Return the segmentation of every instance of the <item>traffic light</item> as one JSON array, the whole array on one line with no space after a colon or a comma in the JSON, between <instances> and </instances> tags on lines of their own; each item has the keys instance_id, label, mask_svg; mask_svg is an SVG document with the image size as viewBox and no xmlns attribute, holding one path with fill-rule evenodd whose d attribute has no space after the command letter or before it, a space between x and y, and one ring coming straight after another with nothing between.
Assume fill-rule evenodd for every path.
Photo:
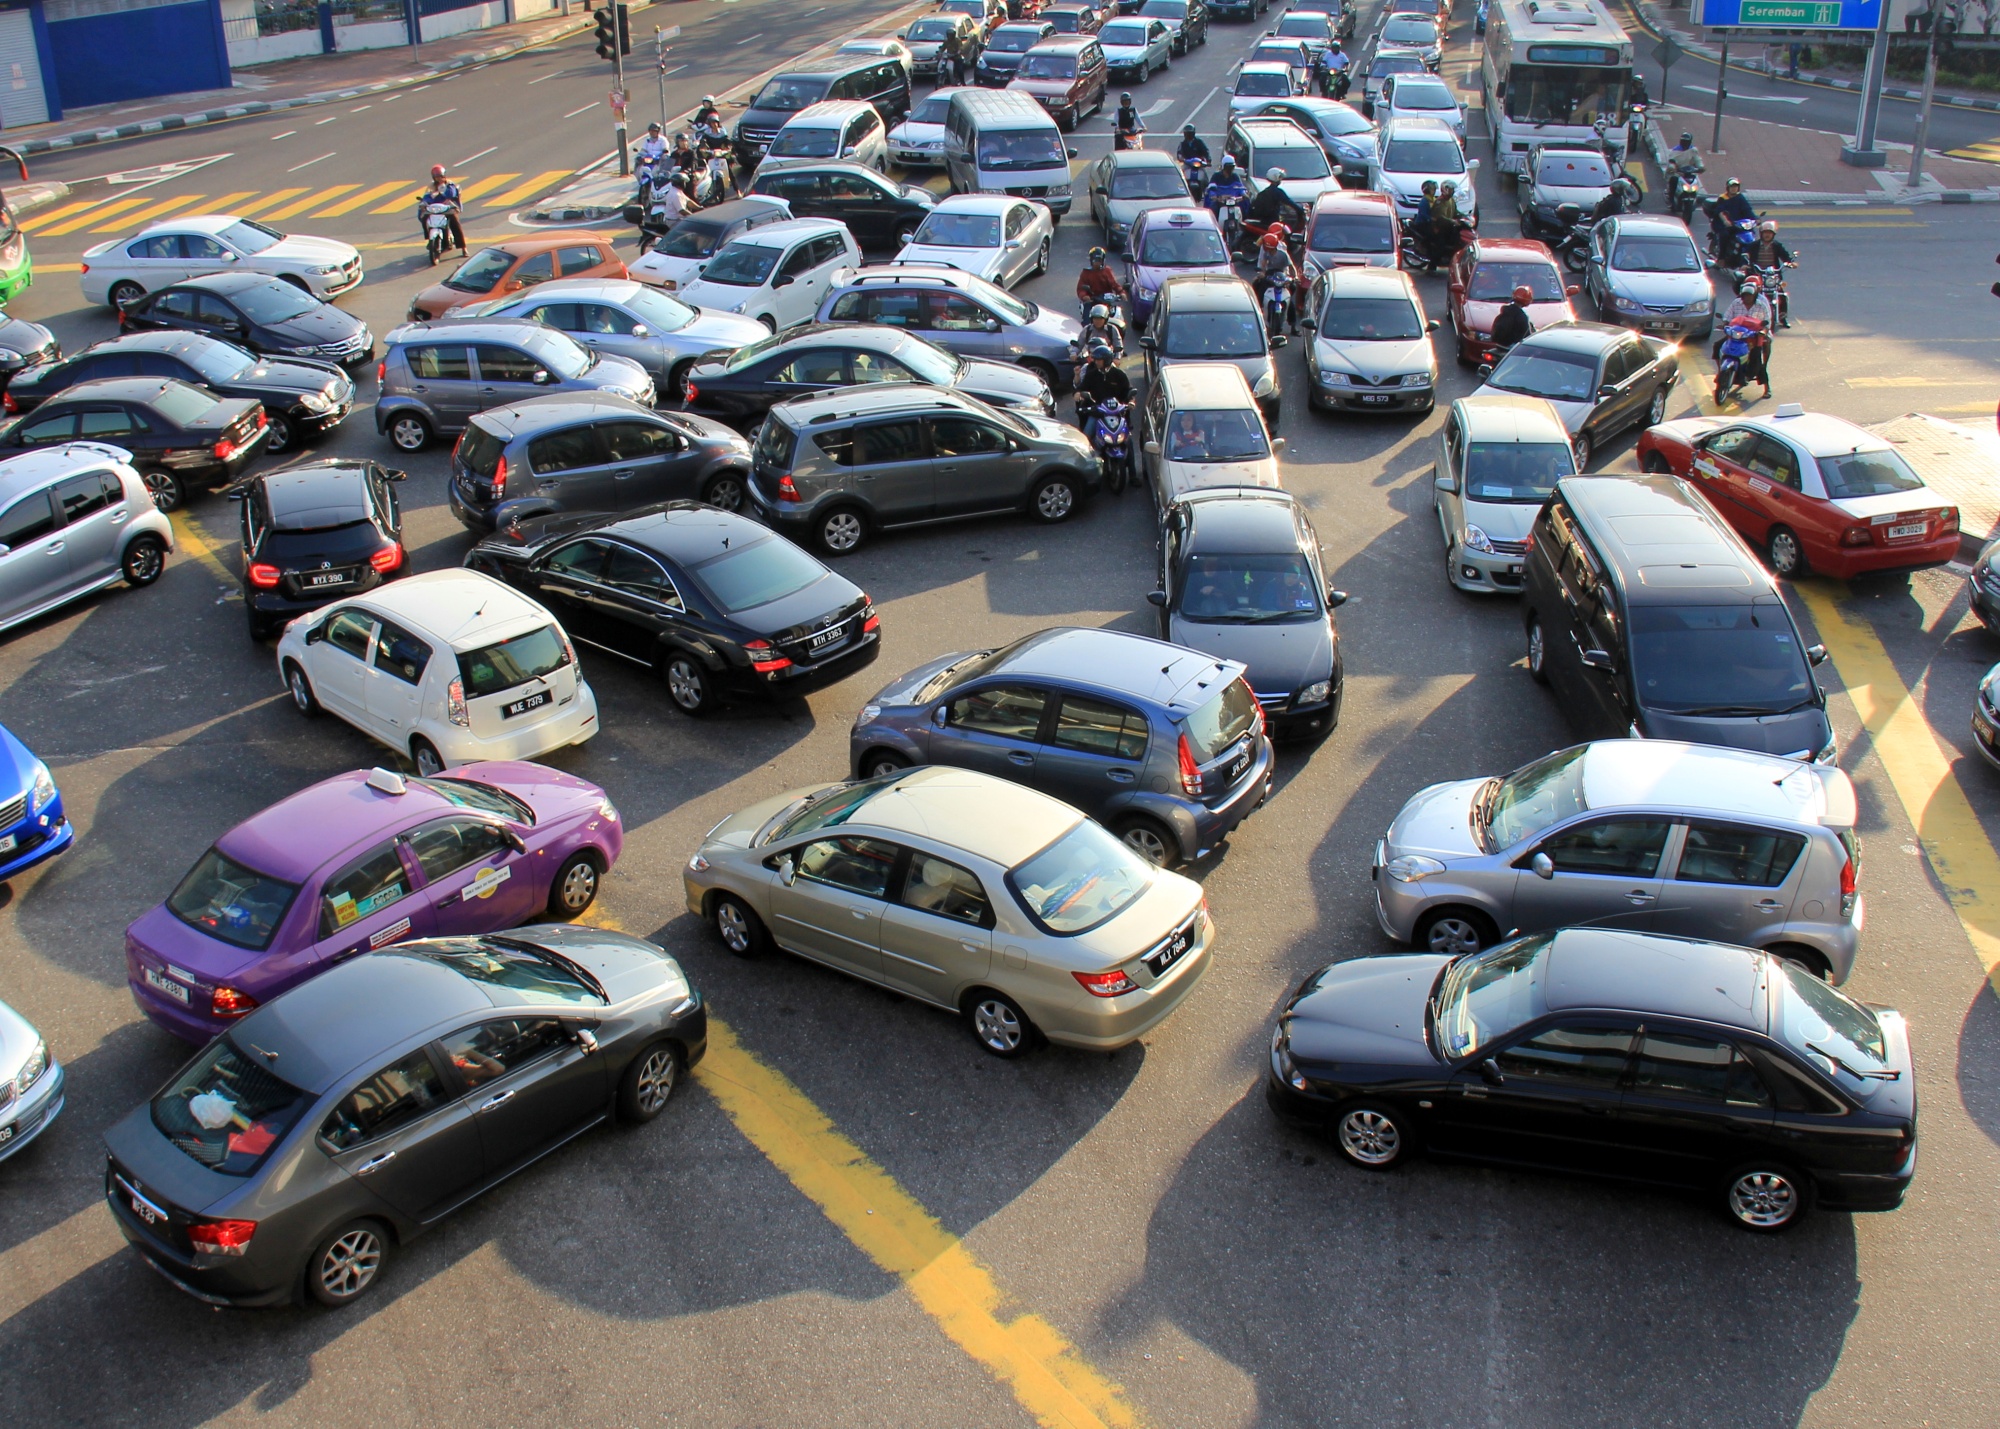
<instances>
[{"instance_id":1,"label":"traffic light","mask_svg":"<svg viewBox=\"0 0 2000 1429\"><path fill-rule=\"evenodd\" d=\"M616 25L618 44L618 50L621 55L629 55L632 51L629 24L629 6L625 3L618 3L614 6L616 17Z\"/></svg>"},{"instance_id":2,"label":"traffic light","mask_svg":"<svg viewBox=\"0 0 2000 1429\"><path fill-rule=\"evenodd\" d=\"M616 47L620 16L608 5L594 11L596 52L599 57L606 60L614 60L619 52Z\"/></svg>"}]
</instances>

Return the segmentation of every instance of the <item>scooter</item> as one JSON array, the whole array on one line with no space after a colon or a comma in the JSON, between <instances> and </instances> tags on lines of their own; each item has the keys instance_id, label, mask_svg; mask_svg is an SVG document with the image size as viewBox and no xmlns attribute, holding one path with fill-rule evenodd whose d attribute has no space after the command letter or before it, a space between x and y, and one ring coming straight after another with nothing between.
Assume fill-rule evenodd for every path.
<instances>
[{"instance_id":1,"label":"scooter","mask_svg":"<svg viewBox=\"0 0 2000 1429\"><path fill-rule=\"evenodd\" d=\"M1580 205L1566 203L1558 206L1555 215L1558 234L1549 240L1551 248L1570 273L1580 274L1587 270L1593 221L1582 209Z\"/></svg>"},{"instance_id":2,"label":"scooter","mask_svg":"<svg viewBox=\"0 0 2000 1429\"><path fill-rule=\"evenodd\" d=\"M423 215L429 264L434 267L451 243L450 222L453 206L447 202L437 201L426 203L423 208Z\"/></svg>"},{"instance_id":3,"label":"scooter","mask_svg":"<svg viewBox=\"0 0 2000 1429\"><path fill-rule=\"evenodd\" d=\"M1695 212L1702 206L1704 199L1699 175L1691 170L1676 170L1670 182L1668 198L1669 211L1691 228L1693 223Z\"/></svg>"},{"instance_id":4,"label":"scooter","mask_svg":"<svg viewBox=\"0 0 2000 1429\"><path fill-rule=\"evenodd\" d=\"M1197 157L1184 162L1184 177L1194 201L1199 204L1208 184L1208 162Z\"/></svg>"},{"instance_id":5,"label":"scooter","mask_svg":"<svg viewBox=\"0 0 2000 1429\"><path fill-rule=\"evenodd\" d=\"M1348 66L1334 71L1331 86L1331 97L1337 101L1344 101L1351 87L1351 76L1352 64Z\"/></svg>"},{"instance_id":6,"label":"scooter","mask_svg":"<svg viewBox=\"0 0 2000 1429\"><path fill-rule=\"evenodd\" d=\"M1137 475L1134 463L1128 404L1107 398L1095 407L1091 430L1091 443L1099 456L1105 472L1108 488L1112 494L1121 494L1128 483L1137 485Z\"/></svg>"},{"instance_id":7,"label":"scooter","mask_svg":"<svg viewBox=\"0 0 2000 1429\"><path fill-rule=\"evenodd\" d=\"M1746 276L1754 275L1758 279L1762 293L1771 304L1780 328L1789 328L1789 294L1783 275L1783 268L1797 266L1795 262L1767 267L1748 265L1743 271Z\"/></svg>"},{"instance_id":8,"label":"scooter","mask_svg":"<svg viewBox=\"0 0 2000 1429\"><path fill-rule=\"evenodd\" d=\"M1235 253L1243 241L1244 235L1243 207L1244 200L1234 197L1228 197L1215 207L1216 216L1223 235L1226 250Z\"/></svg>"},{"instance_id":9,"label":"scooter","mask_svg":"<svg viewBox=\"0 0 2000 1429\"><path fill-rule=\"evenodd\" d=\"M1720 198L1709 197L1702 200L1702 208L1711 221L1707 240L1706 257L1710 266L1718 268L1734 268L1755 243L1756 219L1735 219L1725 224L1719 222Z\"/></svg>"},{"instance_id":10,"label":"scooter","mask_svg":"<svg viewBox=\"0 0 2000 1429\"><path fill-rule=\"evenodd\" d=\"M1264 300L1268 340L1272 347L1284 346L1288 343L1287 329L1291 319L1291 306L1290 289L1292 280L1290 272L1280 271L1269 275L1266 281Z\"/></svg>"},{"instance_id":11,"label":"scooter","mask_svg":"<svg viewBox=\"0 0 2000 1429\"><path fill-rule=\"evenodd\" d=\"M1718 406L1747 384L1749 379L1744 372L1753 344L1761 338L1761 323L1739 320L1728 324L1719 354L1714 389L1714 399Z\"/></svg>"}]
</instances>

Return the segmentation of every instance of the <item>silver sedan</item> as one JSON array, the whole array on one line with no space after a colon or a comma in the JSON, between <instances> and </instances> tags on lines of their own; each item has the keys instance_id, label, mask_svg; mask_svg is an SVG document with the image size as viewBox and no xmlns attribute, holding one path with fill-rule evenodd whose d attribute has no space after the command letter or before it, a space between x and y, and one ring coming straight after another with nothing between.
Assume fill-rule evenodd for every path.
<instances>
[{"instance_id":1,"label":"silver sedan","mask_svg":"<svg viewBox=\"0 0 2000 1429\"><path fill-rule=\"evenodd\" d=\"M627 358L646 368L662 392L678 391L681 373L701 355L719 349L735 349L770 336L766 328L755 319L697 307L646 285L626 279L578 279L546 282L508 298L458 310L454 317L526 318L560 330L595 352Z\"/></svg>"},{"instance_id":2,"label":"silver sedan","mask_svg":"<svg viewBox=\"0 0 2000 1429\"><path fill-rule=\"evenodd\" d=\"M1046 204L999 194L966 193L949 196L936 205L897 256L897 264L940 264L970 273L1007 289L1028 278L1048 271L1054 222Z\"/></svg>"}]
</instances>

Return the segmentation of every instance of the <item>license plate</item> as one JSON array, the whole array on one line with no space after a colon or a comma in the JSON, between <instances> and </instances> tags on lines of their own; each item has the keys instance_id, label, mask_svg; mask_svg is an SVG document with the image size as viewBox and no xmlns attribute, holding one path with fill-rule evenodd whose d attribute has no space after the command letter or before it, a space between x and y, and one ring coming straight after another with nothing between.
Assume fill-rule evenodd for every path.
<instances>
[{"instance_id":1,"label":"license plate","mask_svg":"<svg viewBox=\"0 0 2000 1429\"><path fill-rule=\"evenodd\" d=\"M139 1196L132 1195L128 1197L128 1203L133 1212L148 1226L156 1225L164 1218L156 1208Z\"/></svg>"},{"instance_id":2,"label":"license plate","mask_svg":"<svg viewBox=\"0 0 2000 1429\"><path fill-rule=\"evenodd\" d=\"M809 638L808 645L809 652L816 653L822 649L838 643L846 638L846 628L842 626L817 633Z\"/></svg>"},{"instance_id":3,"label":"license plate","mask_svg":"<svg viewBox=\"0 0 2000 1429\"><path fill-rule=\"evenodd\" d=\"M1230 764L1226 778L1232 782L1241 777L1248 770L1251 760L1250 752L1246 749Z\"/></svg>"},{"instance_id":4,"label":"license plate","mask_svg":"<svg viewBox=\"0 0 2000 1429\"><path fill-rule=\"evenodd\" d=\"M316 572L308 575L306 584L312 588L320 588L346 584L350 578L343 572Z\"/></svg>"},{"instance_id":5,"label":"license plate","mask_svg":"<svg viewBox=\"0 0 2000 1429\"><path fill-rule=\"evenodd\" d=\"M512 718L546 705L552 701L552 693L546 689L535 694L505 704L501 709L502 718Z\"/></svg>"},{"instance_id":6,"label":"license plate","mask_svg":"<svg viewBox=\"0 0 2000 1429\"><path fill-rule=\"evenodd\" d=\"M13 1139L15 1132L15 1127L9 1126L4 1128L0 1128L0 1145L4 1145Z\"/></svg>"},{"instance_id":7,"label":"license plate","mask_svg":"<svg viewBox=\"0 0 2000 1429\"><path fill-rule=\"evenodd\" d=\"M1363 404L1387 404L1392 400L1390 396L1385 394L1364 394L1359 398Z\"/></svg>"},{"instance_id":8,"label":"license plate","mask_svg":"<svg viewBox=\"0 0 2000 1429\"><path fill-rule=\"evenodd\" d=\"M1905 538L1922 535L1926 528L1925 523L1919 522L1911 524L1892 526L1887 529L1887 536L1891 539Z\"/></svg>"},{"instance_id":9,"label":"license plate","mask_svg":"<svg viewBox=\"0 0 2000 1429\"><path fill-rule=\"evenodd\" d=\"M1184 956L1193 944L1193 928L1183 928L1174 934L1165 946L1144 960L1156 977L1163 974Z\"/></svg>"},{"instance_id":10,"label":"license plate","mask_svg":"<svg viewBox=\"0 0 2000 1429\"><path fill-rule=\"evenodd\" d=\"M1520 564L1510 564L1507 570L1508 575L1514 577L1518 577L1522 574L1523 568Z\"/></svg>"},{"instance_id":11,"label":"license plate","mask_svg":"<svg viewBox=\"0 0 2000 1429\"><path fill-rule=\"evenodd\" d=\"M0 854L14 851L18 844L18 838L12 834L0 838Z\"/></svg>"},{"instance_id":12,"label":"license plate","mask_svg":"<svg viewBox=\"0 0 2000 1429\"><path fill-rule=\"evenodd\" d=\"M190 990L184 986L147 967L143 972L143 976L147 985L166 994L185 1006L189 1004L191 999Z\"/></svg>"}]
</instances>

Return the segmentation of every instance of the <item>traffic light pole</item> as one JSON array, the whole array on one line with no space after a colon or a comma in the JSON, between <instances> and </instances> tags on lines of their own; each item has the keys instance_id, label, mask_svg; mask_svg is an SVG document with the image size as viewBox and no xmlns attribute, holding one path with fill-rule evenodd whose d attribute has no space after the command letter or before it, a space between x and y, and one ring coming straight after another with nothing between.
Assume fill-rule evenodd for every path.
<instances>
[{"instance_id":1,"label":"traffic light pole","mask_svg":"<svg viewBox=\"0 0 2000 1429\"><path fill-rule=\"evenodd\" d=\"M620 101L614 108L616 136L619 159L619 172L621 176L629 176L631 172L628 144L626 105L623 101L626 94L623 66L623 55L620 47L614 47L613 65L614 69L613 91L620 96Z\"/></svg>"},{"instance_id":2,"label":"traffic light pole","mask_svg":"<svg viewBox=\"0 0 2000 1429\"><path fill-rule=\"evenodd\" d=\"M625 87L622 59L630 45L626 4L607 4L594 12L597 55L611 61L613 68L613 85L609 99L614 118L620 175L625 176L631 173L628 144L627 125L628 92Z\"/></svg>"}]
</instances>

